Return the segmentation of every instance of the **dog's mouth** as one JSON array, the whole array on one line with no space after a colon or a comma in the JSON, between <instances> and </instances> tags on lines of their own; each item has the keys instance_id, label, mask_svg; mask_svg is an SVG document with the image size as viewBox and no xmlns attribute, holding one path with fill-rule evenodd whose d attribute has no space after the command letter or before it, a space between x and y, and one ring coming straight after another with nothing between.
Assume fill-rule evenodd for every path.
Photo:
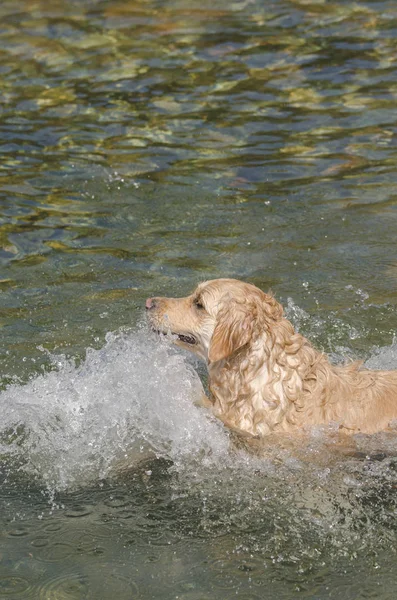
<instances>
[{"instance_id":1,"label":"dog's mouth","mask_svg":"<svg viewBox=\"0 0 397 600\"><path fill-rule=\"evenodd\" d=\"M193 336L189 335L180 334L176 334L179 341L180 341L187 344L194 345L198 342L196 340Z\"/></svg>"},{"instance_id":2,"label":"dog's mouth","mask_svg":"<svg viewBox=\"0 0 397 600\"><path fill-rule=\"evenodd\" d=\"M180 341L187 344L192 345L196 345L197 341L195 337L191 335L185 334L180 334L170 331L168 331L168 332L154 328L153 329L154 332L160 335L168 335L169 332L172 336L174 336Z\"/></svg>"}]
</instances>

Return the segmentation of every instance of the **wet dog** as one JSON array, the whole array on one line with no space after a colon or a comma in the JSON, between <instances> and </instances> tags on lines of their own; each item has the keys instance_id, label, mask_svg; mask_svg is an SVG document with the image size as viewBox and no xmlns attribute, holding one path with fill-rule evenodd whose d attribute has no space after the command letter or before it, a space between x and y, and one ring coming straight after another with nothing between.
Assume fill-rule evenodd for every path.
<instances>
[{"instance_id":1,"label":"wet dog","mask_svg":"<svg viewBox=\"0 0 397 600\"><path fill-rule=\"evenodd\" d=\"M283 308L270 293L265 293L253 285L232 279L218 279L202 283L186 298L149 298L145 303L151 327L158 332L171 333L176 344L197 354L207 363L211 396L202 400L230 429L258 438L274 433L296 434L314 426L336 423L342 433L372 433L388 429L391 422L397 418L397 371L373 371L362 368L360 362L338 367L332 365L325 354L316 350L306 338L295 331L293 326L283 315Z\"/></svg>"}]
</instances>

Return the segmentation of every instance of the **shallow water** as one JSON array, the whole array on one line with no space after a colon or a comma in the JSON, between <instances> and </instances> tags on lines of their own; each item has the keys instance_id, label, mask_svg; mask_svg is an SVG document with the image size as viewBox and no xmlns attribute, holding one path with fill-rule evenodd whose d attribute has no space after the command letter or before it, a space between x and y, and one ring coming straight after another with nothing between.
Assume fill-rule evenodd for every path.
<instances>
[{"instance_id":1,"label":"shallow water","mask_svg":"<svg viewBox=\"0 0 397 600\"><path fill-rule=\"evenodd\" d=\"M155 294L186 294L199 280L220 276L240 277L276 293L296 327L338 361L359 357L373 368L397 368L396 253L396 61L397 14L394 1L364 2L297 0L223 2L82 0L72 2L17 0L0 5L0 328L0 422L0 598L56 600L286 598L396 598L396 527L397 443L393 436L357 436L354 450L345 457L336 451L332 430L317 430L299 454L275 447L262 459L231 450L227 431L193 403L206 377L201 365L150 334L141 320L144 299Z\"/></svg>"}]
</instances>

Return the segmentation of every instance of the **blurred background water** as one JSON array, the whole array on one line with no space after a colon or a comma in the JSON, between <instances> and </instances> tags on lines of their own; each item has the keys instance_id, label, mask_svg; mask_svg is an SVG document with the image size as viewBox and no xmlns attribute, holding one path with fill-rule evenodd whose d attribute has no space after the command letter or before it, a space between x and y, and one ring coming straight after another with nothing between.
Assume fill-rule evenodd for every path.
<instances>
[{"instance_id":1,"label":"blurred background water","mask_svg":"<svg viewBox=\"0 0 397 600\"><path fill-rule=\"evenodd\" d=\"M276 293L296 326L336 360L360 357L376 368L396 368L397 193L396 188L397 9L394 1L276 0L272 1L120 0L4 0L0 6L0 368L2 391L0 395L0 598L53 600L287 598L395 599L397 591L396 528L397 443L385 435L356 439L362 458L311 460L323 448L324 432L317 432L303 459L276 449L271 459L260 461L240 453L230 456L227 432L192 403L200 385L194 368L206 379L200 365L150 336L142 324L142 306L147 295L186 295L200 280L221 276L239 277Z\"/></svg>"}]
</instances>

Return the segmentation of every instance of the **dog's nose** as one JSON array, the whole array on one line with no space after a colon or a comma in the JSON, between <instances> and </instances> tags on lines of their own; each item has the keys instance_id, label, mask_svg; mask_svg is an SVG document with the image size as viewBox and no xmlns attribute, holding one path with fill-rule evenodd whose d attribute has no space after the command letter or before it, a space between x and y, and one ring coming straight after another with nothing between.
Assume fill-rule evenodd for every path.
<instances>
[{"instance_id":1,"label":"dog's nose","mask_svg":"<svg viewBox=\"0 0 397 600\"><path fill-rule=\"evenodd\" d=\"M145 306L147 310L154 309L156 306L156 299L154 298L148 298L145 303Z\"/></svg>"}]
</instances>

